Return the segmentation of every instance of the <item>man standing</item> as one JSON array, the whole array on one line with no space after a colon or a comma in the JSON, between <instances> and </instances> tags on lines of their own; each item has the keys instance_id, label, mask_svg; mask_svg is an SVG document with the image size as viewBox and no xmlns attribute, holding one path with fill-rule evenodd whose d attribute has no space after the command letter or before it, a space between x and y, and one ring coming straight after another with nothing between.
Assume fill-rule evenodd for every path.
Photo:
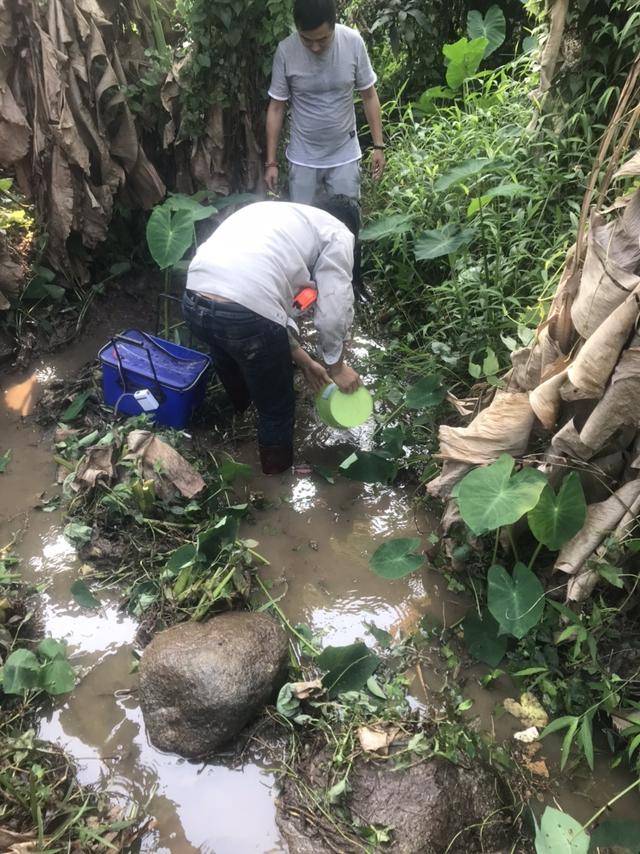
<instances>
[{"instance_id":1,"label":"man standing","mask_svg":"<svg viewBox=\"0 0 640 854\"><path fill-rule=\"evenodd\" d=\"M200 246L189 267L183 303L184 318L195 335L210 346L214 367L237 412L245 411L254 402L258 413L258 436L263 473L277 474L292 466L295 405L293 382L293 361L301 368L309 385L317 392L333 381L344 392L354 392L361 385L359 376L344 360L344 347L353 318L352 278L354 239L352 231L338 218L343 216L348 224L351 208L347 200L333 199L326 203L326 211L305 205L268 201L248 205L225 219L209 239ZM294 298L312 282L318 293L313 316L323 364L313 360L289 334L287 328L294 311Z\"/></svg>"},{"instance_id":2,"label":"man standing","mask_svg":"<svg viewBox=\"0 0 640 854\"><path fill-rule=\"evenodd\" d=\"M360 92L373 143L372 176L376 181L382 176L385 163L380 104L375 86L376 78L363 40L355 30L336 23L335 0L294 0L294 20L298 31L279 43L274 60L266 129L267 141L265 181L269 189L275 193L278 183L277 149L287 104L291 100L290 142L286 154L290 164L289 179L290 199L295 202L312 204L324 195L344 195L354 200L360 197L360 161L362 154L358 140L354 104L354 89Z\"/></svg>"}]
</instances>

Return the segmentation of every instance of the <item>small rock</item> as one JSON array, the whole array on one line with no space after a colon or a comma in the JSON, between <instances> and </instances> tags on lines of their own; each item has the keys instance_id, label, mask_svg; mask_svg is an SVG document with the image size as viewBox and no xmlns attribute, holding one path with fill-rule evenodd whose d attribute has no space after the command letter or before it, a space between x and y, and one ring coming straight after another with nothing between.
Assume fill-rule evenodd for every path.
<instances>
[{"instance_id":1,"label":"small rock","mask_svg":"<svg viewBox=\"0 0 640 854\"><path fill-rule=\"evenodd\" d=\"M205 624L191 622L172 627L155 636L144 652L140 664L140 700L150 741L159 749L193 758L207 755L237 735L260 710L273 699L286 678L288 661L288 638L280 625L267 615L256 613L234 612L217 616Z\"/></svg>"}]
</instances>

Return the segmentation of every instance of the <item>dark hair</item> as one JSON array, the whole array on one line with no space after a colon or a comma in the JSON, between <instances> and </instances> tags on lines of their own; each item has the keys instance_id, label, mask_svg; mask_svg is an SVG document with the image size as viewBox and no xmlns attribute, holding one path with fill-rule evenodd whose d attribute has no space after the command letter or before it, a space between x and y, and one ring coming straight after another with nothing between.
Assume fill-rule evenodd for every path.
<instances>
[{"instance_id":1,"label":"dark hair","mask_svg":"<svg viewBox=\"0 0 640 854\"><path fill-rule=\"evenodd\" d=\"M294 0L293 11L294 20L297 28L302 32L313 30L326 23L332 28L335 26L337 17L336 11L335 0Z\"/></svg>"},{"instance_id":2,"label":"dark hair","mask_svg":"<svg viewBox=\"0 0 640 854\"><path fill-rule=\"evenodd\" d=\"M358 203L346 195L333 195L317 204L317 207L330 214L343 223L357 239L359 231L360 223L360 215Z\"/></svg>"}]
</instances>

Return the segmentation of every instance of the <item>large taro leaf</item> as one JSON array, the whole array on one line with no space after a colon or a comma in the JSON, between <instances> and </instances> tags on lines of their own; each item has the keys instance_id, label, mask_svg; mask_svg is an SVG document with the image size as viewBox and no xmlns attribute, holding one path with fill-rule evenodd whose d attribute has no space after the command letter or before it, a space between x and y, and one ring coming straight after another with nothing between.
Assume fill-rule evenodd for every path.
<instances>
[{"instance_id":1,"label":"large taro leaf","mask_svg":"<svg viewBox=\"0 0 640 854\"><path fill-rule=\"evenodd\" d=\"M359 234L360 241L371 241L380 239L405 233L410 230L413 218L411 214L391 214L375 221L371 223L362 229Z\"/></svg>"},{"instance_id":2,"label":"large taro leaf","mask_svg":"<svg viewBox=\"0 0 640 854\"><path fill-rule=\"evenodd\" d=\"M504 183L491 188L484 194L471 200L467 209L467 217L470 218L483 209L495 198L511 198L530 193L529 188L514 182L509 183Z\"/></svg>"},{"instance_id":3,"label":"large taro leaf","mask_svg":"<svg viewBox=\"0 0 640 854\"><path fill-rule=\"evenodd\" d=\"M416 410L428 409L439 405L444 399L446 395L446 390L443 386L441 377L435 375L431 375L422 378L407 390L405 401L407 407Z\"/></svg>"},{"instance_id":4,"label":"large taro leaf","mask_svg":"<svg viewBox=\"0 0 640 854\"><path fill-rule=\"evenodd\" d=\"M500 565L493 565L488 572L488 590L487 597L488 609L500 626L500 634L510 634L520 640L542 619L545 603L544 588L535 574L527 567L520 562L515 565L513 577Z\"/></svg>"},{"instance_id":5,"label":"large taro leaf","mask_svg":"<svg viewBox=\"0 0 640 854\"><path fill-rule=\"evenodd\" d=\"M435 190L440 191L449 189L452 185L461 183L476 175L493 161L488 158L477 158L465 161L438 178L434 185Z\"/></svg>"},{"instance_id":6,"label":"large taro leaf","mask_svg":"<svg viewBox=\"0 0 640 854\"><path fill-rule=\"evenodd\" d=\"M587 854L589 847L589 836L584 830L580 823L567 814L551 807L546 807L539 826L536 831L535 842L535 848L536 854Z\"/></svg>"},{"instance_id":7,"label":"large taro leaf","mask_svg":"<svg viewBox=\"0 0 640 854\"><path fill-rule=\"evenodd\" d=\"M364 643L361 642L342 647L327 647L317 659L317 664L320 669L326 672L322 680L329 697L334 697L338 694L344 692L358 690L364 687L379 665L380 659Z\"/></svg>"},{"instance_id":8,"label":"large taro leaf","mask_svg":"<svg viewBox=\"0 0 640 854\"><path fill-rule=\"evenodd\" d=\"M581 530L586 520L587 506L579 474L572 472L563 479L557 497L550 486L546 486L541 495L538 503L528 514L529 527L537 540L551 550L558 550Z\"/></svg>"},{"instance_id":9,"label":"large taro leaf","mask_svg":"<svg viewBox=\"0 0 640 854\"><path fill-rule=\"evenodd\" d=\"M40 687L40 674L41 666L36 656L31 650L19 649L10 654L4 664L2 672L2 688L5 694L21 694L28 690Z\"/></svg>"},{"instance_id":10,"label":"large taro leaf","mask_svg":"<svg viewBox=\"0 0 640 854\"><path fill-rule=\"evenodd\" d=\"M380 483L389 483L394 480L397 473L397 464L384 453L378 452L357 451L351 455L340 464L339 469L342 475L353 480L371 484Z\"/></svg>"},{"instance_id":11,"label":"large taro leaf","mask_svg":"<svg viewBox=\"0 0 640 854\"><path fill-rule=\"evenodd\" d=\"M479 535L516 522L523 516L535 507L547 482L543 474L537 470L528 468L513 474L515 462L511 455L503 454L490 466L475 469L465 476L458 486L457 495L460 512L464 521L475 534Z\"/></svg>"},{"instance_id":12,"label":"large taro leaf","mask_svg":"<svg viewBox=\"0 0 640 854\"><path fill-rule=\"evenodd\" d=\"M372 570L378 575L387 579L397 579L405 576L419 569L424 564L424 556L414 553L421 548L421 538L398 538L383 543L374 553L370 559L369 564Z\"/></svg>"},{"instance_id":13,"label":"large taro leaf","mask_svg":"<svg viewBox=\"0 0 640 854\"><path fill-rule=\"evenodd\" d=\"M462 229L458 224L448 223L443 228L425 231L415 245L415 256L417 260L432 260L447 255L453 254L463 247L469 245L475 237L475 231L470 228Z\"/></svg>"},{"instance_id":14,"label":"large taro leaf","mask_svg":"<svg viewBox=\"0 0 640 854\"><path fill-rule=\"evenodd\" d=\"M161 270L174 266L180 260L193 243L193 217L191 212L186 210L172 210L166 205L161 205L154 209L147 223L146 234L149 250L154 260Z\"/></svg>"},{"instance_id":15,"label":"large taro leaf","mask_svg":"<svg viewBox=\"0 0 640 854\"><path fill-rule=\"evenodd\" d=\"M606 819L591 833L591 843L589 851L595 854L596 850L613 847L625 850L634 854L640 854L640 822L631 820L620 820Z\"/></svg>"},{"instance_id":16,"label":"large taro leaf","mask_svg":"<svg viewBox=\"0 0 640 854\"><path fill-rule=\"evenodd\" d=\"M470 39L486 38L488 44L484 51L484 58L488 57L504 43L506 35L506 20L504 14L499 6L494 5L489 8L484 16L480 11L475 10L469 11L467 18L467 32Z\"/></svg>"},{"instance_id":17,"label":"large taro leaf","mask_svg":"<svg viewBox=\"0 0 640 854\"><path fill-rule=\"evenodd\" d=\"M445 44L442 49L445 57L448 62L446 72L446 82L451 89L456 90L460 88L464 81L476 75L489 41L485 38L477 38L470 41L464 37L452 44Z\"/></svg>"},{"instance_id":18,"label":"large taro leaf","mask_svg":"<svg viewBox=\"0 0 640 854\"><path fill-rule=\"evenodd\" d=\"M476 659L492 667L496 667L505 655L507 647L507 637L499 634L499 624L489 612L483 611L480 616L475 608L465 617L462 624L465 643L470 654Z\"/></svg>"}]
</instances>

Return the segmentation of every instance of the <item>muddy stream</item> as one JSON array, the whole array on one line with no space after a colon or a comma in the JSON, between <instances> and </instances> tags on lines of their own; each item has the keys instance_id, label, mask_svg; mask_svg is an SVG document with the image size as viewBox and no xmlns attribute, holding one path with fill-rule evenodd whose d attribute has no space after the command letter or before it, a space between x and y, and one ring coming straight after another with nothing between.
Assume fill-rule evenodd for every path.
<instances>
[{"instance_id":1,"label":"muddy stream","mask_svg":"<svg viewBox=\"0 0 640 854\"><path fill-rule=\"evenodd\" d=\"M126 805L133 802L156 819L156 828L142 843L143 852L242 854L284 851L275 822L274 770L250 762L239 768L224 764L195 764L155 750L147 740L135 692L136 677L130 673L137 621L119 610L117 591L101 594L103 608L96 613L80 609L69 592L80 568L74 549L63 536L62 513L34 510L42 494L56 495L51 438L29 417L41 388L54 377L73 376L111 334L129 326L126 313L114 312L65 351L38 361L24 374L5 371L1 381L0 450L12 449L13 457L0 483L0 542L3 546L15 536L23 579L41 586L45 633L66 640L82 677L73 693L40 722L40 736L63 745L76 759L81 782L98 785ZM447 625L460 618L469 604L448 590L442 576L426 573L390 583L376 576L368 569L368 556L385 537L425 535L436 526L434 520L414 517L410 494L401 488L380 488L338 479L334 485L302 473L267 479L256 474L248 488L265 494L265 509L255 514L253 524L245 526L244 535L259 541L258 551L270 562L261 572L283 596L279 603L292 623L302 622L323 635L323 644L344 644L368 637L364 623L371 622L391 632L406 631L425 615ZM586 818L628 783L623 772L610 772L603 763L601 774L552 784L550 795L577 818ZM477 671L465 674L464 694L475 702L468 715L502 739L523 727L513 718L493 714L503 697L516 694L511 686L499 682L490 692L479 687ZM344 437L311 424L300 424L301 433L315 449L315 462L342 459ZM426 704L425 690L438 692L441 665L437 660L413 684L413 704ZM236 456L258 469L254 441L238 446ZM633 796L620 802L620 814L632 813L637 802ZM551 761L555 746L545 743L543 753Z\"/></svg>"}]
</instances>

